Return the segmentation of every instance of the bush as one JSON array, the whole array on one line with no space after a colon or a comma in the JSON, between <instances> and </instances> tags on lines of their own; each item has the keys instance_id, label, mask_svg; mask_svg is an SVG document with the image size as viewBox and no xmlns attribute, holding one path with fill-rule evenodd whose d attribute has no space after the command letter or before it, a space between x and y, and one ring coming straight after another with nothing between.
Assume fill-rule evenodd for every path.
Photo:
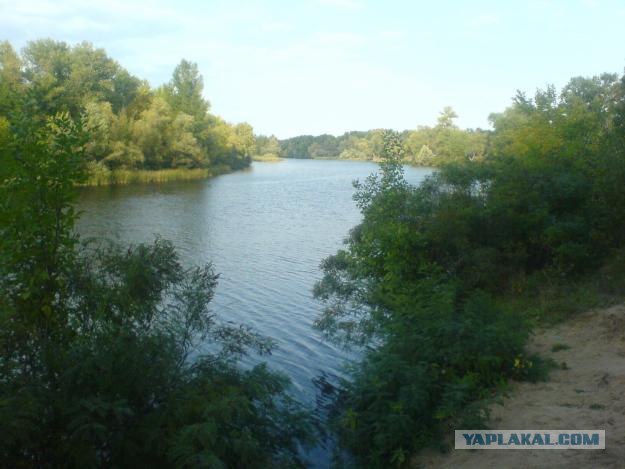
<instances>
[{"instance_id":1,"label":"bush","mask_svg":"<svg viewBox=\"0 0 625 469\"><path fill-rule=\"evenodd\" d=\"M449 295L429 304L417 303L402 311L395 310L395 317L387 326L389 332L382 345L367 352L364 360L353 368L350 382L346 382L337 420L337 428L344 444L368 467L382 467L389 462L401 464L417 449L442 439L442 429L455 422L460 429L466 421L483 423L484 409L469 404L490 396L490 390L501 383L503 377L513 374L518 366L517 357L527 337L528 329L519 317L503 313L493 305L485 294L477 293L459 307L453 305L453 296Z\"/></svg>"},{"instance_id":2,"label":"bush","mask_svg":"<svg viewBox=\"0 0 625 469\"><path fill-rule=\"evenodd\" d=\"M210 265L184 269L171 243L158 238L153 244L124 247L79 245L73 231L76 184L84 181L83 136L78 125L62 115L41 126L13 127L11 141L0 148L0 231L0 435L0 465L4 467L263 467L300 466L299 445L311 441L310 417L288 394L289 379L260 365L245 370L238 364L241 357L250 353L269 354L273 344L247 327L224 323L208 308L218 280Z\"/></svg>"},{"instance_id":3,"label":"bush","mask_svg":"<svg viewBox=\"0 0 625 469\"><path fill-rule=\"evenodd\" d=\"M570 142L557 136L571 124L557 120L569 114L569 100L558 103L551 121L545 119L540 95L535 103L519 103L508 113L527 113L525 121L497 116L489 154L485 159L448 164L416 188L405 183L401 163L404 153L398 134L386 133L381 174L356 185L355 200L363 214L363 222L352 230L344 248L321 264L325 275L315 288L315 295L327 304L316 325L329 338L349 346L363 346L363 360L351 368L351 378L337 403L335 425L342 442L367 466L404 465L414 451L436 440L444 428L462 418L479 419L484 409L476 404L508 378L535 380L544 378L551 364L537 357L525 357L523 350L532 321L565 316L562 312L597 303L602 295L598 288L589 292L579 288L610 254L622 248L623 218L615 212L625 208L616 180L623 182L623 162L615 157L615 152L622 154L602 127L591 146L581 141ZM529 132L524 126L554 134L548 144L537 139L528 146L521 145ZM608 79L606 87L617 86Z\"/></svg>"}]
</instances>

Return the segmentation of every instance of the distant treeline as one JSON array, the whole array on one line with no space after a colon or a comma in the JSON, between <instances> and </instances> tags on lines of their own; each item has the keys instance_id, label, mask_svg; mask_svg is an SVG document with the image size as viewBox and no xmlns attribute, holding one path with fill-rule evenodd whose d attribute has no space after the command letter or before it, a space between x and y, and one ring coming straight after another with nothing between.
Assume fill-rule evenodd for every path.
<instances>
[{"instance_id":1,"label":"distant treeline","mask_svg":"<svg viewBox=\"0 0 625 469\"><path fill-rule=\"evenodd\" d=\"M415 130L406 130L398 134L405 149L404 162L425 166L438 166L444 163L457 162L467 159L481 158L485 154L488 131L478 130L462 130L453 123L457 115L452 108L446 106L440 114L436 127L420 126ZM379 161L383 153L383 136L386 129L375 129L367 131L349 131L338 137L327 134L316 136L304 135L282 140L278 140L275 136L259 136L256 140L256 154L260 155L287 158L335 158Z\"/></svg>"},{"instance_id":2,"label":"distant treeline","mask_svg":"<svg viewBox=\"0 0 625 469\"><path fill-rule=\"evenodd\" d=\"M97 176L112 170L148 170L186 168L190 169L201 168L237 169L249 165L254 148L254 137L252 127L246 123L234 125L209 112L210 104L202 97L203 80L195 63L182 60L175 69L170 82L157 88L151 88L147 81L134 76L100 49L86 42L71 46L63 42L46 39L31 42L18 54L8 41L0 43L0 127L9 125L15 115L27 116L31 120L43 120L58 113L67 113L75 120L80 118L90 135L86 155L92 173Z\"/></svg>"}]
</instances>

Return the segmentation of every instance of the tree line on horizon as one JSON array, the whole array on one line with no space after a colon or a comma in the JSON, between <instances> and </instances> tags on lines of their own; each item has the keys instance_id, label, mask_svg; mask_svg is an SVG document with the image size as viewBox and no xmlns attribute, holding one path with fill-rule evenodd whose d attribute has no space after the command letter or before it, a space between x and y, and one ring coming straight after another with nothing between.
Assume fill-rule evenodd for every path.
<instances>
[{"instance_id":1,"label":"tree line on horizon","mask_svg":"<svg viewBox=\"0 0 625 469\"><path fill-rule=\"evenodd\" d=\"M409 164L432 167L463 160L481 158L485 155L487 139L489 132L481 129L461 129L453 122L458 116L451 107L445 107L441 112L435 126L419 126L414 130L406 130L398 134L405 151L402 161ZM323 158L377 161L382 160L384 149L384 135L387 129L375 129L366 131L350 131L338 136L324 134L316 136L304 135L279 140L274 136L257 136L255 154L275 158L315 159Z\"/></svg>"},{"instance_id":2,"label":"tree line on horizon","mask_svg":"<svg viewBox=\"0 0 625 469\"><path fill-rule=\"evenodd\" d=\"M72 118L82 120L91 137L85 156L88 160L90 174L104 176L114 170L203 169L227 170L240 169L249 165L253 156L259 159L294 158L329 158L379 161L382 155L384 128L365 131L351 131L337 137L327 134L317 136L305 135L279 140L274 136L254 135L253 128L247 123L232 125L210 112L210 104L203 96L203 79L195 63L183 60L176 66L168 83L155 88L150 87L149 83L132 75L102 49L85 42L71 46L61 41L42 39L30 42L18 54L8 41L0 42L0 72L2 76L0 94L0 127L6 124L16 112L25 113L35 120L60 112L68 112ZM424 166L437 166L463 158L481 158L485 153L488 131L459 129L453 121L457 116L452 108L446 106L441 113L434 127L420 126L416 129L401 132L400 137L406 149L405 163Z\"/></svg>"}]
</instances>

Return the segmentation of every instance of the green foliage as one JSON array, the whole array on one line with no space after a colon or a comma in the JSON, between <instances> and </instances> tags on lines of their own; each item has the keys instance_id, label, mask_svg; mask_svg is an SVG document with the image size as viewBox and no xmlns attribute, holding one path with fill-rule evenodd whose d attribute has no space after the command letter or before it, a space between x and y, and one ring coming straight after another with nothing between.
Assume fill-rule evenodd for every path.
<instances>
[{"instance_id":1,"label":"green foliage","mask_svg":"<svg viewBox=\"0 0 625 469\"><path fill-rule=\"evenodd\" d=\"M22 93L23 87L23 77L21 72L22 62L20 58L15 52L8 41L0 42L0 116L5 116L17 107L18 103L17 97Z\"/></svg>"},{"instance_id":2,"label":"green foliage","mask_svg":"<svg viewBox=\"0 0 625 469\"><path fill-rule=\"evenodd\" d=\"M513 379L521 381L526 381L534 383L547 381L548 377L550 371L558 366L555 361L549 358L545 359L539 355L534 354L528 357L520 355L515 358L513 369L510 375Z\"/></svg>"},{"instance_id":3,"label":"green foliage","mask_svg":"<svg viewBox=\"0 0 625 469\"><path fill-rule=\"evenodd\" d=\"M436 125L398 134L381 130L294 138L256 137L248 123L234 126L211 114L197 65L182 60L168 84L154 91L88 42L73 46L50 40L30 42L19 56L6 41L0 44L0 430L0 464L7 467L92 466L273 467L299 465L297 445L310 439L310 419L288 395L288 379L260 365L243 369L238 363L244 355L269 353L273 344L247 328L222 322L208 307L218 280L210 266L183 269L171 244L158 238L153 244L127 247L79 246L73 228L76 215L72 207L77 185L195 177L249 165L251 158L343 158L381 161L381 172L356 185L355 200L364 218L351 232L344 248L322 262L324 274L314 293L327 306L315 325L331 340L363 349L363 360L354 364L338 398L333 423L343 445L366 467L406 466L413 452L438 440L445 428L482 425L486 415L482 402L509 379L542 380L554 363L523 352L532 324L558 320L575 311L605 303L625 292L625 153L625 79L612 74L572 79L559 95L552 86L530 98L520 92L507 110L491 116L493 132L458 129L452 108L444 108ZM402 163L442 167L418 188L404 181Z\"/></svg>"},{"instance_id":4,"label":"green foliage","mask_svg":"<svg viewBox=\"0 0 625 469\"><path fill-rule=\"evenodd\" d=\"M543 380L554 363L522 352L532 323L552 320L602 302L610 294L623 294L622 258L625 204L622 187L625 182L624 125L625 80L609 74L589 79L573 78L559 96L553 87L538 92L533 101L520 94L504 113L491 116L495 129L487 142L478 143L489 150L479 158L466 158L466 143L456 143L473 135L455 130L452 109L446 109L426 141L414 134L402 140L400 135L386 133L381 174L356 185L355 200L363 214L363 222L352 230L344 248L321 263L325 275L315 288L315 295L327 305L315 325L331 340L363 348L363 360L354 365L336 404L335 426L342 442L366 467L404 466L416 450L437 441L445 428L460 428L463 418L478 422L484 408L478 404L507 379ZM403 178L401 165L412 146L430 159L444 153L447 164L418 187L409 186Z\"/></svg>"},{"instance_id":5,"label":"green foliage","mask_svg":"<svg viewBox=\"0 0 625 469\"><path fill-rule=\"evenodd\" d=\"M201 168L189 169L185 168L150 170L109 170L105 167L97 165L90 165L88 170L89 176L83 185L88 186L98 186L155 183L164 183L172 181L186 181L203 179L220 174L220 172L226 172L226 168L203 169Z\"/></svg>"},{"instance_id":6,"label":"green foliage","mask_svg":"<svg viewBox=\"0 0 625 469\"><path fill-rule=\"evenodd\" d=\"M198 71L197 64L183 60L174 70L172 78L169 84L165 87L165 94L172 108L176 111L201 119L206 116L209 108L209 103L205 101L202 95L203 87L203 79Z\"/></svg>"},{"instance_id":7,"label":"green foliage","mask_svg":"<svg viewBox=\"0 0 625 469\"><path fill-rule=\"evenodd\" d=\"M269 137L261 135L259 136L253 136L254 140L254 146L252 152L252 159L258 161L280 161L280 145L278 139L272 135Z\"/></svg>"},{"instance_id":8,"label":"green foliage","mask_svg":"<svg viewBox=\"0 0 625 469\"><path fill-rule=\"evenodd\" d=\"M82 118L92 137L86 148L85 158L100 165L91 168L105 167L109 170L150 170L183 168L194 169L230 168L238 169L249 165L254 145L253 131L248 124L230 125L209 113L209 103L202 97L203 81L196 64L184 60L175 68L171 82L156 90L150 89L147 83L131 75L101 49L96 49L87 41L71 47L65 43L48 39L29 42L20 56L14 52L9 43L0 43L0 116L9 119L18 111L27 114L30 120L42 120L59 112L67 112L74 119Z\"/></svg>"},{"instance_id":9,"label":"green foliage","mask_svg":"<svg viewBox=\"0 0 625 469\"><path fill-rule=\"evenodd\" d=\"M280 144L277 138L272 135L268 137L260 135L260 136L255 137L255 146L253 154L253 158L256 160L262 160L266 161L277 160L280 158Z\"/></svg>"},{"instance_id":10,"label":"green foliage","mask_svg":"<svg viewBox=\"0 0 625 469\"><path fill-rule=\"evenodd\" d=\"M17 121L18 125L11 126L0 150L0 261L0 286L4 299L21 305L27 312L23 317L15 318L16 322L35 320L43 325L52 320L51 311L61 284L61 273L63 266L69 259L75 241L71 231L76 215L69 202L75 197L74 183L85 181L84 152L86 136L67 114L60 114L39 125L22 118Z\"/></svg>"},{"instance_id":11,"label":"green foliage","mask_svg":"<svg viewBox=\"0 0 625 469\"><path fill-rule=\"evenodd\" d=\"M290 467L300 465L298 446L311 440L309 415L288 395L289 379L266 368L264 364L243 368L238 360L251 353L262 355L272 352L273 343L247 327L221 321L209 307L218 279L210 265L184 269L171 243L160 239L151 244L123 248L112 245L79 245L72 229L76 215L72 208L78 184L85 182L86 138L79 125L65 113L40 125L16 117L0 147L0 398L0 466L7 467L133 467L149 465L157 467Z\"/></svg>"},{"instance_id":12,"label":"green foliage","mask_svg":"<svg viewBox=\"0 0 625 469\"><path fill-rule=\"evenodd\" d=\"M443 234L429 231L428 226L435 221L439 204L432 196L432 187L413 188L404 181L401 163L405 154L398 134L386 133L384 140L385 155L381 174L356 185L355 199L364 216L364 222L353 230L345 250L323 262L324 277L315 290L316 296L329 304L316 325L330 337L349 345L366 345L364 360L353 367L350 381L346 382L335 422L342 442L369 467L380 467L389 462L403 465L415 449L430 443L440 435L443 423L481 417L481 408L468 406L474 400L486 397L490 389L515 372L515 363L529 332L526 322L520 317L498 307L489 294L476 288L469 292L459 277L450 274L443 263L433 257L433 242ZM455 240L442 237L441 242Z\"/></svg>"},{"instance_id":13,"label":"green foliage","mask_svg":"<svg viewBox=\"0 0 625 469\"><path fill-rule=\"evenodd\" d=\"M449 106L442 111L436 127L420 127L413 131L405 131L400 136L405 148L403 162L417 165L435 167L450 163L483 158L485 152L487 133L480 130L460 130L452 121L458 116ZM384 130L377 129L364 132L349 132L337 137L327 134L316 136L305 135L279 141L280 155L286 158L332 158L381 161L383 153L383 140Z\"/></svg>"},{"instance_id":14,"label":"green foliage","mask_svg":"<svg viewBox=\"0 0 625 469\"><path fill-rule=\"evenodd\" d=\"M351 381L346 383L338 419L338 430L344 444L358 456L367 467L381 467L393 460L397 453L410 455L417 449L431 443L442 436L443 425L481 417L482 408L469 406L474 400L488 397L490 388L499 384L503 376L513 374L516 355L523 345L527 331L520 318L502 312L493 306L485 294L476 294L459 306L452 305L455 299L451 291L444 296L413 301L393 310L393 317L385 321L382 345L368 351L363 361L354 367Z\"/></svg>"}]
</instances>

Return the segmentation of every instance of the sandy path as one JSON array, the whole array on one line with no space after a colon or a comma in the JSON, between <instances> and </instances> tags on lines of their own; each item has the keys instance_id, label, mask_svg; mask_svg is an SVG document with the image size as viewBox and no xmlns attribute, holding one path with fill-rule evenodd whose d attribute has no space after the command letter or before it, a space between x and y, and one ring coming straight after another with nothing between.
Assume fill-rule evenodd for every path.
<instances>
[{"instance_id":1,"label":"sandy path","mask_svg":"<svg viewBox=\"0 0 625 469\"><path fill-rule=\"evenodd\" d=\"M619 305L606 309L587 312L548 330L540 331L531 340L529 349L546 357L551 357L559 363L565 362L569 368L553 370L548 382L535 384L525 383L514 383L502 405L492 405L491 429L606 429L606 450L453 450L447 455L431 452L422 453L413 467L435 468L625 468L625 305ZM553 344L567 344L570 349L551 352Z\"/></svg>"}]
</instances>

